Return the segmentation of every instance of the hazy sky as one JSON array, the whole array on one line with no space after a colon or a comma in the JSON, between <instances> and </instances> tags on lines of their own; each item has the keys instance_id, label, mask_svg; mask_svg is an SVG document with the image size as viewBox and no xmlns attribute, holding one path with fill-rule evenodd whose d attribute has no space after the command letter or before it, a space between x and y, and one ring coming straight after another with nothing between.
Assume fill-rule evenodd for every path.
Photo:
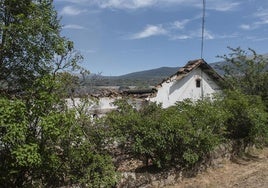
<instances>
[{"instance_id":1,"label":"hazy sky","mask_svg":"<svg viewBox=\"0 0 268 188\"><path fill-rule=\"evenodd\" d=\"M108 76L113 75L120 75L136 71L144 70L166 66L170 67L183 66L187 61L200 58L201 54L202 0L54 0L54 4L61 19L61 23L63 26L62 34L75 42L75 48L81 52L84 57L83 66L87 68L94 73L101 73ZM229 53L227 46L235 48L239 46L245 49L252 48L259 53L268 53L268 0L206 0L205 38L203 58L209 63L222 60L216 55L223 55Z\"/></svg>"}]
</instances>

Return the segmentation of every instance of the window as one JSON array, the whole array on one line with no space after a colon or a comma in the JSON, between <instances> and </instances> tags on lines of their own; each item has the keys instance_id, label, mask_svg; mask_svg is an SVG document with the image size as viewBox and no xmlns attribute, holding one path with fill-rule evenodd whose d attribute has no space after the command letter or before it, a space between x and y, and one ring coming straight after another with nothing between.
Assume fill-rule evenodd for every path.
<instances>
[{"instance_id":1,"label":"window","mask_svg":"<svg viewBox=\"0 0 268 188\"><path fill-rule=\"evenodd\" d=\"M201 87L201 79L196 79L196 87L199 88Z\"/></svg>"}]
</instances>

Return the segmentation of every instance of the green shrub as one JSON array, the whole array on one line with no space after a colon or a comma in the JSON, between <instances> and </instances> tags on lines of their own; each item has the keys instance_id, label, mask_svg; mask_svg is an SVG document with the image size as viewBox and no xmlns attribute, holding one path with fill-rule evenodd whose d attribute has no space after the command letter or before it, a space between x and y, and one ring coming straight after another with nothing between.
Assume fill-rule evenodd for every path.
<instances>
[{"instance_id":1,"label":"green shrub","mask_svg":"<svg viewBox=\"0 0 268 188\"><path fill-rule=\"evenodd\" d=\"M209 101L199 101L195 103L188 101L178 103L178 105L167 109L162 109L161 106L154 104L146 105L142 110L138 111L130 107L126 108L123 104L124 110L119 107L119 111L109 114L107 118L107 123L113 127L114 136L119 140L119 134L122 139L120 139L123 143L130 143L130 147L129 149L133 155L141 159L145 159L147 165L149 160L159 167L165 167L173 165L190 166L203 159L205 155L220 143L224 130L224 123L227 116L225 112Z\"/></svg>"},{"instance_id":2,"label":"green shrub","mask_svg":"<svg viewBox=\"0 0 268 188\"><path fill-rule=\"evenodd\" d=\"M268 137L268 131L267 127L268 119L267 121L268 115L265 110L265 106L262 101L260 96L246 95L236 91L227 92L222 106L230 115L226 122L227 133L226 134L227 138L237 140L243 141L244 148L254 144L258 146L262 146L263 144L267 143Z\"/></svg>"},{"instance_id":3,"label":"green shrub","mask_svg":"<svg viewBox=\"0 0 268 188\"><path fill-rule=\"evenodd\" d=\"M148 165L150 161L154 164L161 168L177 165L182 166L190 167L201 161L218 145L227 139L236 140L242 140L245 147L254 144L262 145L267 143L267 113L260 97L249 96L236 92L226 92L224 96L216 98L212 101L207 99L193 102L189 100L178 102L177 105L163 110L160 105L152 103L145 106L139 111L134 108L130 105L126 101L122 100L117 103L119 107L118 110L111 113L106 117L106 124L110 126L111 136L124 146L126 150L136 157L144 160L144 163Z\"/></svg>"},{"instance_id":4,"label":"green shrub","mask_svg":"<svg viewBox=\"0 0 268 188\"><path fill-rule=\"evenodd\" d=\"M63 110L54 103L54 107L45 104L53 102L51 98L34 99L30 109L28 109L25 101L16 99L11 100L0 97L0 179L0 187L57 187L67 185L77 184L86 185L92 187L108 187L114 185L117 179L114 166L111 157L106 154L98 145L95 138L97 133L95 128L88 119L81 119L85 116L77 116L76 111L70 110Z\"/></svg>"},{"instance_id":5,"label":"green shrub","mask_svg":"<svg viewBox=\"0 0 268 188\"><path fill-rule=\"evenodd\" d=\"M183 163L185 163L188 165L192 165L201 160L207 155L209 151L213 150L223 139L223 135L225 131L224 123L228 117L228 113L227 113L220 107L216 101L202 100L196 102L186 101L181 102L176 105L179 111L180 118L185 120L186 123L181 127L181 143L177 143L181 147Z\"/></svg>"}]
</instances>

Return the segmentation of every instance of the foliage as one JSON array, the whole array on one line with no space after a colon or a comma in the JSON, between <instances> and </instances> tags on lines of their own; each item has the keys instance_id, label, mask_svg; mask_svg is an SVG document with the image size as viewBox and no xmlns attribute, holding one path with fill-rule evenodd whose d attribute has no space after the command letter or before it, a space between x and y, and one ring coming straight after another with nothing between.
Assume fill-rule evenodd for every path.
<instances>
[{"instance_id":1,"label":"foliage","mask_svg":"<svg viewBox=\"0 0 268 188\"><path fill-rule=\"evenodd\" d=\"M186 122L184 126L181 131L185 137L183 140L182 150L185 151L182 155L185 163L193 164L203 158L213 149L223 141L223 136L225 132L225 128L224 124L229 115L224 109L219 106L218 101L211 101L208 99L204 100L200 100L196 102L185 101L178 103L177 107L179 110L180 118L185 118Z\"/></svg>"},{"instance_id":2,"label":"foliage","mask_svg":"<svg viewBox=\"0 0 268 188\"><path fill-rule=\"evenodd\" d=\"M84 72L85 70L78 65L82 57L74 51L73 43L64 37L60 36L60 24L51 0L25 0L21 1L15 0L2 0L0 4L0 119L0 187L57 187L76 184L92 187L110 187L115 184L117 176L110 156L98 146L106 139L98 136L101 132L82 109L70 109L63 98L75 87L78 79L66 72L78 70Z\"/></svg>"},{"instance_id":3,"label":"foliage","mask_svg":"<svg viewBox=\"0 0 268 188\"><path fill-rule=\"evenodd\" d=\"M228 63L221 68L225 71L226 94L225 103L223 106L232 116L229 118L227 123L228 137L234 139L242 139L245 147L253 144L262 145L266 142L267 144L267 123L268 101L268 60L267 56L259 55L252 49L246 51L239 48L228 48L232 51L228 55L220 56Z\"/></svg>"},{"instance_id":4,"label":"foliage","mask_svg":"<svg viewBox=\"0 0 268 188\"><path fill-rule=\"evenodd\" d=\"M159 167L164 167L176 164L183 166L191 166L204 158L208 152L220 143L224 130L224 124L227 114L215 104L208 101L199 101L196 103L189 101L180 102L177 106L166 109L162 109L160 105L152 104L146 105L142 110L138 111L133 108L125 102L121 102L118 112L113 112L107 116L107 123L113 127L114 136L125 143L130 145L129 149L130 149L133 155L145 160L146 164L151 161Z\"/></svg>"},{"instance_id":5,"label":"foliage","mask_svg":"<svg viewBox=\"0 0 268 188\"><path fill-rule=\"evenodd\" d=\"M227 138L237 140L241 140L245 147L252 145L263 146L268 140L268 131L267 127L268 121L268 115L266 111L265 112L265 107L260 97L258 96L249 96L241 93L237 91L230 92L226 91L226 95L222 103L222 108L226 110L230 115L226 122L226 126L227 130L226 134ZM246 148L241 148L244 149Z\"/></svg>"},{"instance_id":6,"label":"foliage","mask_svg":"<svg viewBox=\"0 0 268 188\"><path fill-rule=\"evenodd\" d=\"M27 110L27 105L25 101L4 99L0 100L0 109L1 131L0 140L1 146L0 150L1 154L0 183L2 186L9 187L19 186L20 187L51 186L61 186L70 183L76 184L81 183L91 187L110 186L116 182L116 176L113 164L110 157L100 150L95 142L97 133L89 119L85 119L81 116L77 117L75 111L71 110L65 110L59 107L44 108L53 100L50 97L32 101L31 108Z\"/></svg>"},{"instance_id":7,"label":"foliage","mask_svg":"<svg viewBox=\"0 0 268 188\"><path fill-rule=\"evenodd\" d=\"M213 101L206 99L193 102L189 100L178 102L177 105L163 110L160 105L152 104L145 105L142 109L138 111L129 104L127 100L121 100L117 102L118 107L118 111L111 112L106 118L106 124L111 126L110 135L124 146L124 149L131 153L135 157L143 160L147 166L152 163L162 168L175 165L190 167L203 160L208 154L214 148L225 140L228 139L241 141L244 145L238 146L243 152L247 146L254 145L261 146L267 143L268 137L267 123L268 115L260 98L256 96L249 96L236 91L226 91L224 95L216 97Z\"/></svg>"},{"instance_id":8,"label":"foliage","mask_svg":"<svg viewBox=\"0 0 268 188\"><path fill-rule=\"evenodd\" d=\"M225 74L226 85L228 89L238 90L245 94L250 95L257 95L261 96L266 103L268 108L268 81L267 83L268 77L268 60L267 56L260 55L256 53L252 48L247 51L243 50L239 48L228 48L232 51L228 55L220 56L222 58L228 63L221 68L224 70Z\"/></svg>"},{"instance_id":9,"label":"foliage","mask_svg":"<svg viewBox=\"0 0 268 188\"><path fill-rule=\"evenodd\" d=\"M0 4L0 63L1 61L0 69L1 73L0 78L0 83L1 89L12 91L17 90L21 91L31 87L36 78L40 78L49 74L69 67L78 68L77 62L81 59L81 56L73 51L73 43L60 35L61 26L58 19L51 0L43 0L39 1L27 0L20 1L16 0L2 0Z\"/></svg>"}]
</instances>

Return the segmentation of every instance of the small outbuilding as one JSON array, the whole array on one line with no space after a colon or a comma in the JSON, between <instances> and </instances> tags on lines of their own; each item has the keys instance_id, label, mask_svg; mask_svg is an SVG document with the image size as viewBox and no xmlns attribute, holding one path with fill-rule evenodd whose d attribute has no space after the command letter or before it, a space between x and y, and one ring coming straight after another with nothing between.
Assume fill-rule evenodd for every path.
<instances>
[{"instance_id":1,"label":"small outbuilding","mask_svg":"<svg viewBox=\"0 0 268 188\"><path fill-rule=\"evenodd\" d=\"M221 90L220 84L223 80L223 78L208 64L202 59L196 59L198 60L189 61L184 67L180 68L175 74L164 80L156 86L155 91L149 98L149 101L161 103L163 108L166 108L174 105L176 102L181 101L186 99L190 99L194 101L202 99L206 97L212 97L216 93L220 92Z\"/></svg>"}]
</instances>

